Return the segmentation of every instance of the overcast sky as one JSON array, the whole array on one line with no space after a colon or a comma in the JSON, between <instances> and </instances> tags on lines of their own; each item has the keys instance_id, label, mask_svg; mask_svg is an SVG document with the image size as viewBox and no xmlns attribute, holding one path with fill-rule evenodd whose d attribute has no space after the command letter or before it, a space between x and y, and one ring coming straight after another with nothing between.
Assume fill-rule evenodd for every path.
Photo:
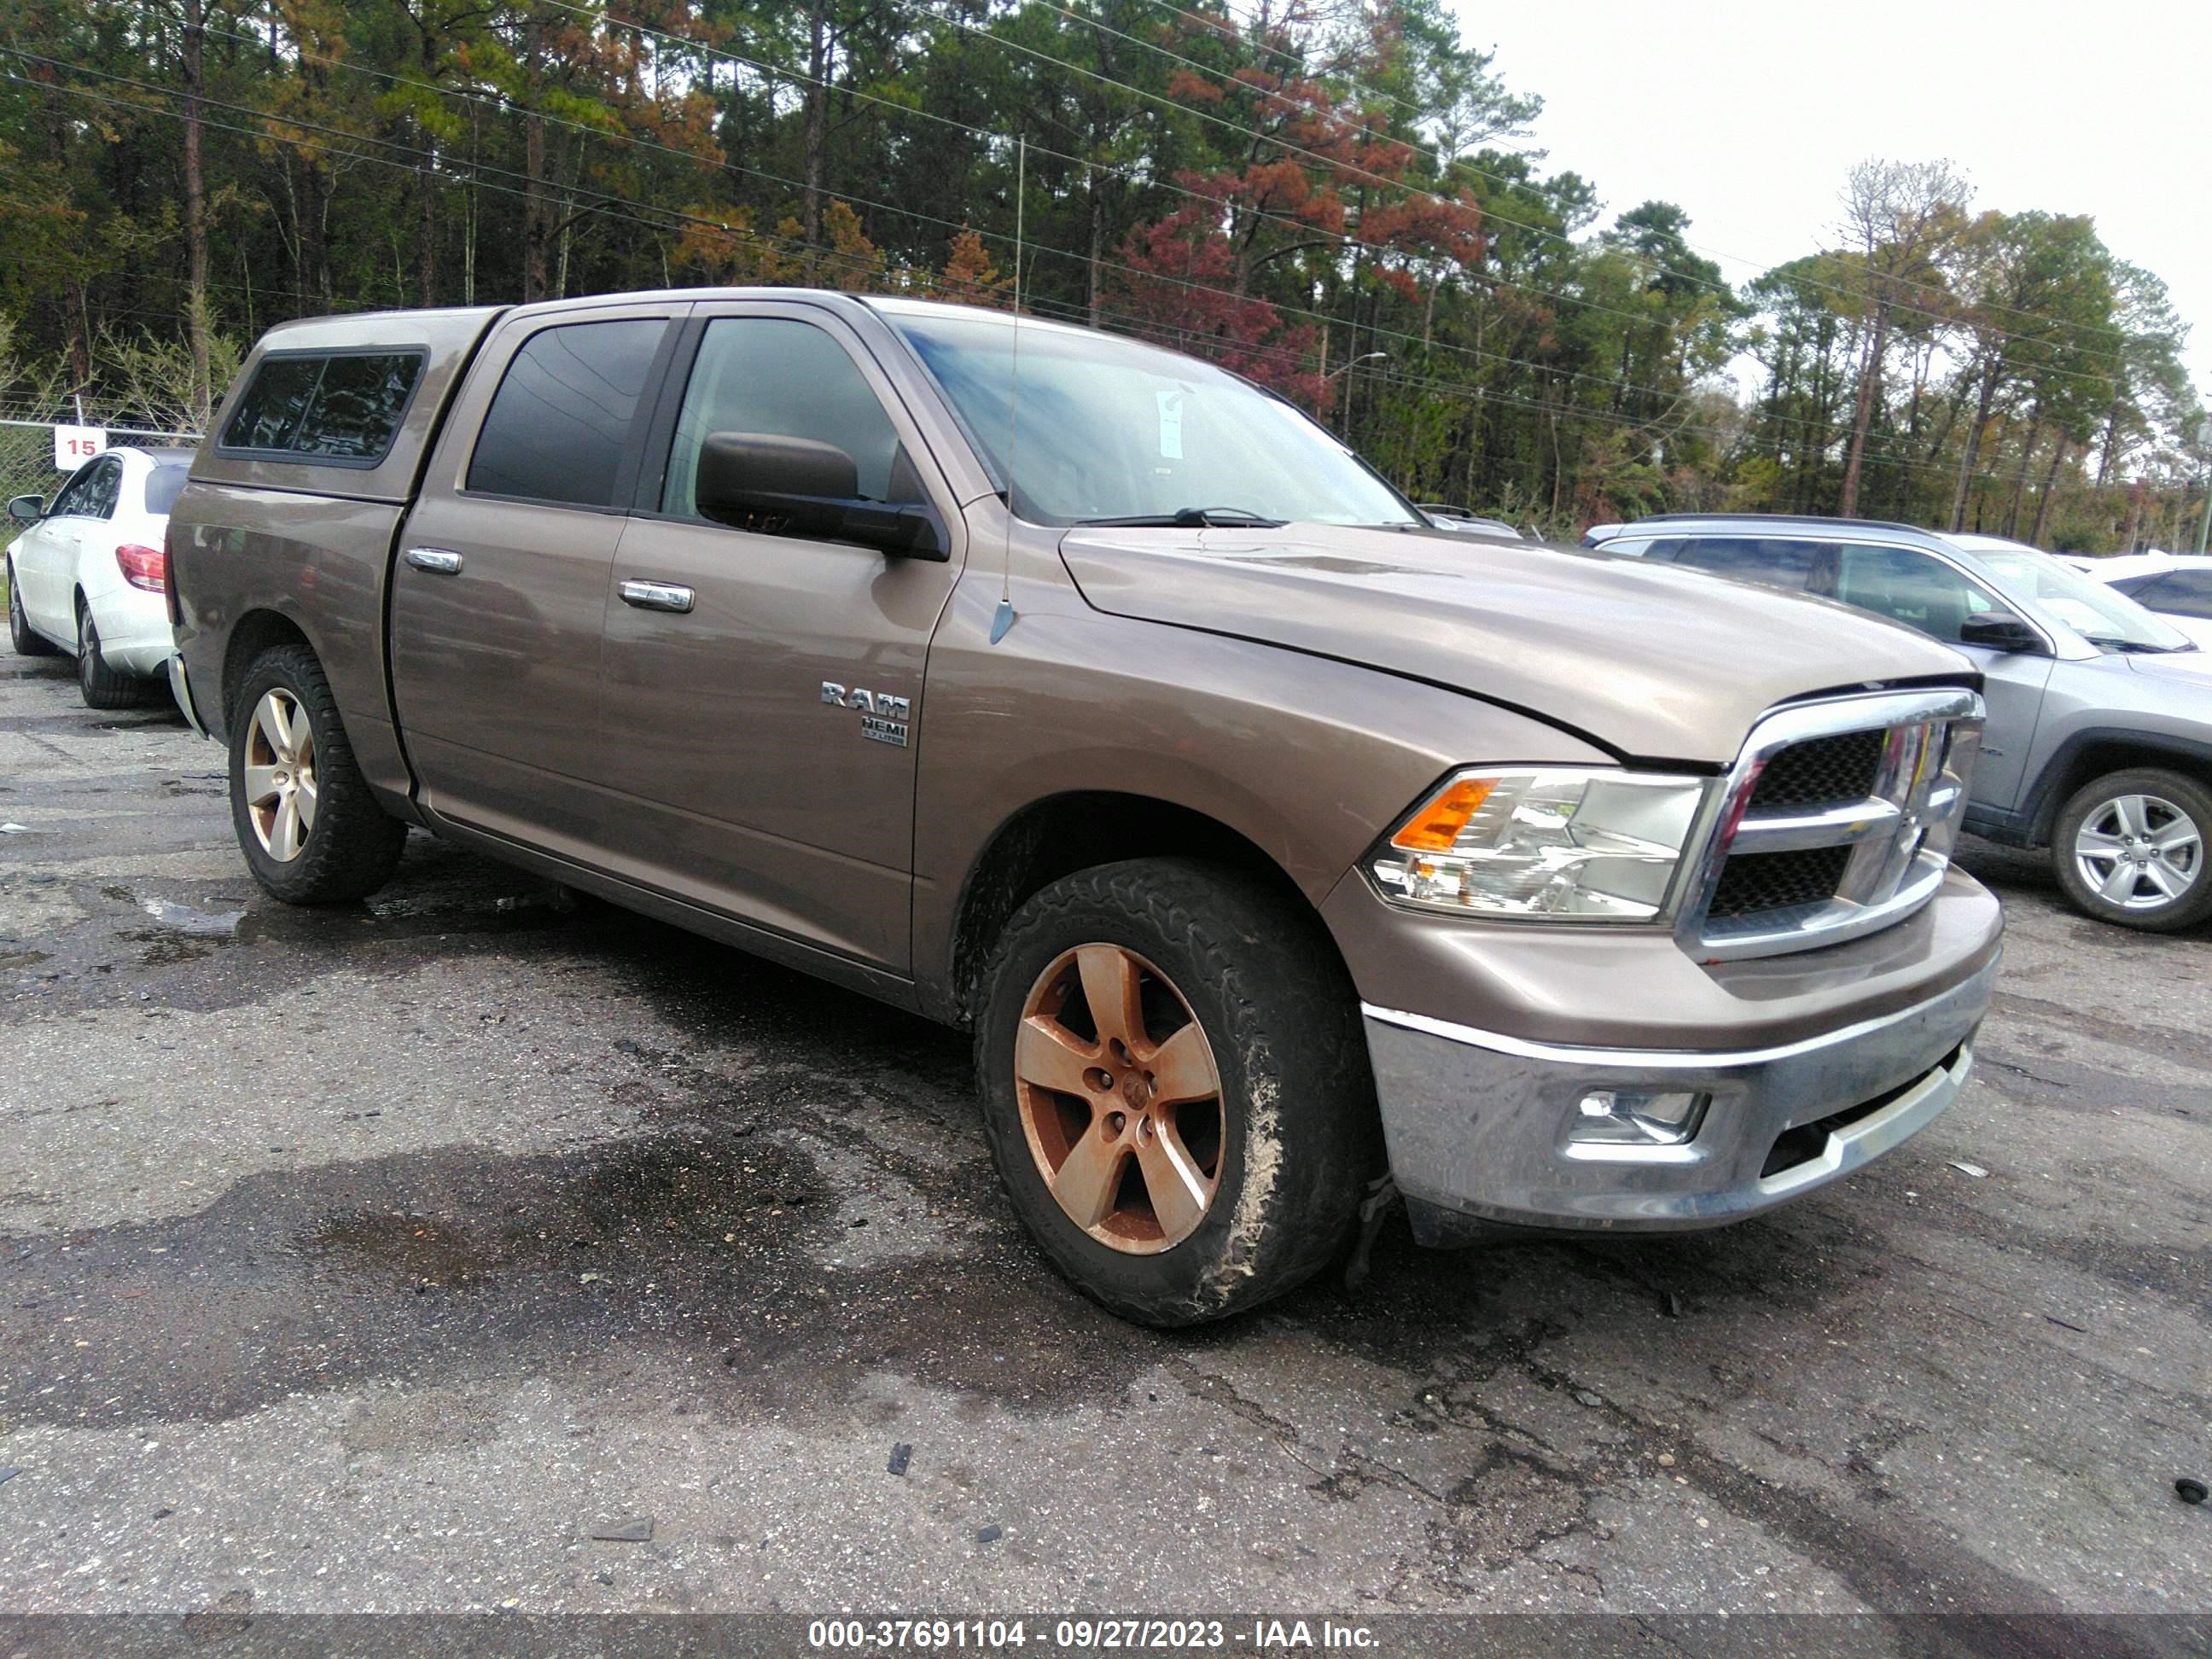
<instances>
[{"instance_id":1,"label":"overcast sky","mask_svg":"<svg viewBox=\"0 0 2212 1659\"><path fill-rule=\"evenodd\" d=\"M1593 182L1610 216L1654 197L1681 204L1692 218L1690 236L1735 284L1814 248L1835 226L1845 173L1870 154L1909 160L1951 157L1976 185L1975 208L2090 214L2109 248L2166 280L2178 313L2193 325L2187 356L2202 394L2212 389L2212 0L1693 0L1669 6L1646 0L1455 0L1468 44L1497 51L1494 69L1511 88L1544 98L1530 140L1547 153L1544 171L1574 170Z\"/></svg>"}]
</instances>

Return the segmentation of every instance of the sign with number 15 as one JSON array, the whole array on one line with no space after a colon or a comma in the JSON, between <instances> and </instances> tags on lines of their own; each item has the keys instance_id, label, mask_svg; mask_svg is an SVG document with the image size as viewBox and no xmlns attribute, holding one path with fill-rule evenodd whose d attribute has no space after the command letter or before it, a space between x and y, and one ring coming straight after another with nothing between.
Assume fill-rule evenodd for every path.
<instances>
[{"instance_id":1,"label":"sign with number 15","mask_svg":"<svg viewBox=\"0 0 2212 1659\"><path fill-rule=\"evenodd\" d=\"M72 471L85 462L102 453L106 447L106 434L104 428L58 423L54 428L54 465L58 471Z\"/></svg>"}]
</instances>

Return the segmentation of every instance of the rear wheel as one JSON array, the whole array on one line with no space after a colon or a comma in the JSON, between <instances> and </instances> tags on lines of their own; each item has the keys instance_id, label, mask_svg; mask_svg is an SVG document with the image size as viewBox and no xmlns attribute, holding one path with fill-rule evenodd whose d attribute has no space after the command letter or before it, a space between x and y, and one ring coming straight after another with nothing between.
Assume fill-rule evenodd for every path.
<instances>
[{"instance_id":1,"label":"rear wheel","mask_svg":"<svg viewBox=\"0 0 2212 1659\"><path fill-rule=\"evenodd\" d=\"M1353 992L1331 945L1309 913L1231 871L1162 859L1100 866L1062 879L1032 897L1009 924L989 967L976 1038L988 1136L1016 1210L1056 1264L1084 1291L1122 1316L1154 1325L1186 1325L1237 1313L1285 1292L1326 1265L1347 1243L1379 1147L1372 1085Z\"/></svg>"},{"instance_id":2,"label":"rear wheel","mask_svg":"<svg viewBox=\"0 0 2212 1659\"><path fill-rule=\"evenodd\" d=\"M2058 814L2051 849L2056 874L2069 901L2090 916L2145 931L2168 932L2186 928L2212 915L2212 875L2206 869L2208 848L2212 848L2212 793L2189 777L2161 769L2147 769L2114 773L2092 781L2072 795Z\"/></svg>"},{"instance_id":3,"label":"rear wheel","mask_svg":"<svg viewBox=\"0 0 2212 1659\"><path fill-rule=\"evenodd\" d=\"M148 699L147 684L137 677L112 668L104 659L96 623L87 602L80 596L77 605L77 677L82 699L88 708L104 711L136 707Z\"/></svg>"},{"instance_id":4,"label":"rear wheel","mask_svg":"<svg viewBox=\"0 0 2212 1659\"><path fill-rule=\"evenodd\" d=\"M21 604L20 585L11 559L7 566L9 618L11 647L16 654L27 657L46 657L58 654L58 648L31 628Z\"/></svg>"},{"instance_id":5,"label":"rear wheel","mask_svg":"<svg viewBox=\"0 0 2212 1659\"><path fill-rule=\"evenodd\" d=\"M362 898L386 884L396 867L405 840L405 825L385 812L371 793L351 753L328 683L314 654L302 644L274 647L256 659L243 679L230 713L230 788L235 834L250 869L263 888L287 903L310 904Z\"/></svg>"}]
</instances>

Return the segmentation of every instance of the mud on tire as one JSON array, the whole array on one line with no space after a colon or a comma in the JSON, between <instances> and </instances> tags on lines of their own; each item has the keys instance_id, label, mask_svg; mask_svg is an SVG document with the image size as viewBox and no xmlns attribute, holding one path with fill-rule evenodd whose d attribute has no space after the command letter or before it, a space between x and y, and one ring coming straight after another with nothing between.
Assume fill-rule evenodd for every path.
<instances>
[{"instance_id":1,"label":"mud on tire","mask_svg":"<svg viewBox=\"0 0 2212 1659\"><path fill-rule=\"evenodd\" d=\"M1333 1261L1350 1239L1365 1185L1381 1164L1379 1123L1355 991L1318 921L1291 900L1231 869L1165 858L1104 865L1060 879L1031 897L1006 926L985 972L975 1035L987 1136L1016 1211L1055 1264L1085 1292L1123 1317L1158 1327L1191 1324L1237 1314L1287 1291ZM1094 1042L1106 1068L1066 1076L1075 1091L1040 1097L1016 1075L1024 1024L1042 984L1078 953L1109 946L1142 965L1141 995L1155 1025L1185 1019L1201 1029L1218 1084L1218 1133L1189 1141L1212 1191L1194 1229L1146 1231L1146 1199L1133 1196L1133 1226L1103 1240L1121 1218L1086 1228L1058 1196L1046 1170L1054 1152L1074 1142L1086 1117L1122 1116L1103 1021L1087 1012L1096 988L1069 993L1066 1024ZM1038 1151L1024 1103L1060 1115L1042 1131L1054 1146ZM1140 1118L1145 1085L1121 1073Z\"/></svg>"},{"instance_id":2,"label":"mud on tire","mask_svg":"<svg viewBox=\"0 0 2212 1659\"><path fill-rule=\"evenodd\" d=\"M234 832L252 873L263 888L283 902L302 905L360 899L388 882L402 854L407 827L384 811L370 792L352 755L329 684L313 651L297 644L273 647L254 659L239 687L229 712L229 785ZM279 858L263 844L248 797L246 772L255 738L256 710L273 690L298 709L310 728L315 799L312 821L291 858Z\"/></svg>"}]
</instances>

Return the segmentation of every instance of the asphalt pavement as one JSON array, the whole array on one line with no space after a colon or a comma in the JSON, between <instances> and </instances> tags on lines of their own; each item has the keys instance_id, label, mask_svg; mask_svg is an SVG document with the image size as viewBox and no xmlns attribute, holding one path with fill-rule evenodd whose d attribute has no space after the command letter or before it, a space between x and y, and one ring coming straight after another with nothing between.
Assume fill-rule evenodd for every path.
<instances>
[{"instance_id":1,"label":"asphalt pavement","mask_svg":"<svg viewBox=\"0 0 2212 1659\"><path fill-rule=\"evenodd\" d=\"M289 911L258 892L233 846L220 755L166 709L101 714L82 708L68 664L0 656L0 1612L576 1612L1259 1608L1322 1612L2212 1613L2212 1508L2179 1502L2175 1479L2212 1474L2212 936L2142 938L2068 913L2035 860L1972 845L1963 861L2006 897L2009 954L1969 1095L1923 1135L1864 1173L1769 1218L1700 1236L1424 1253L1394 1223L1357 1292L1329 1281L1223 1328L1160 1335L1115 1322L1059 1280L1009 1217L979 1131L963 1037L415 836L396 882L363 906Z\"/></svg>"}]
</instances>

